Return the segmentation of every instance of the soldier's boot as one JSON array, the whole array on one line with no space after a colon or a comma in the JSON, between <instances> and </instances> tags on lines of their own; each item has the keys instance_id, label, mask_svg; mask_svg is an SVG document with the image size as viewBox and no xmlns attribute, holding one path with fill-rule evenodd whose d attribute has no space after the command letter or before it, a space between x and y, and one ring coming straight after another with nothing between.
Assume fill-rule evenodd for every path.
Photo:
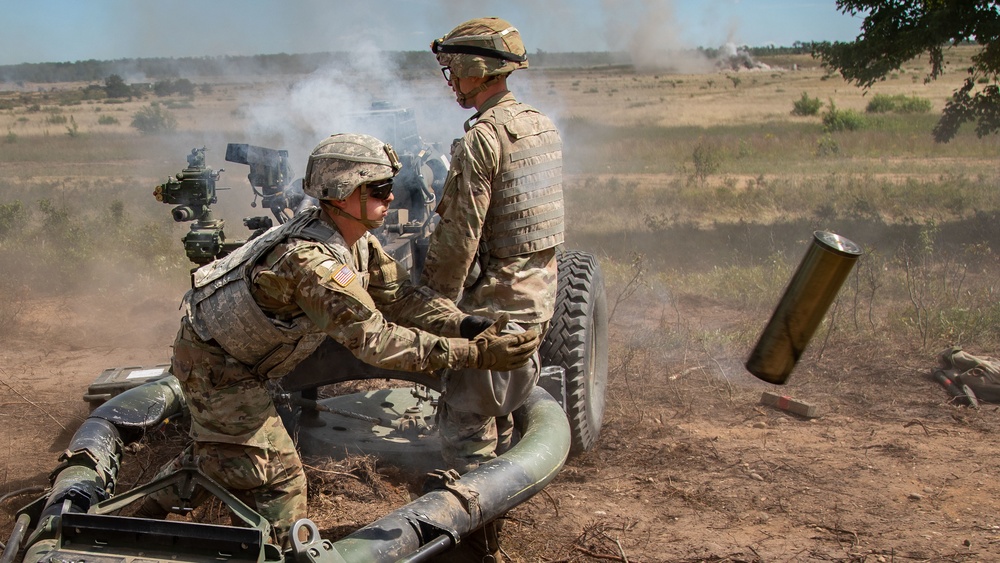
<instances>
[{"instance_id":1,"label":"soldier's boot","mask_svg":"<svg viewBox=\"0 0 1000 563\"><path fill-rule=\"evenodd\" d=\"M152 497L146 497L141 504L134 515L135 517L151 519L157 519L161 520L166 518L169 513L169 511L165 509Z\"/></svg>"}]
</instances>

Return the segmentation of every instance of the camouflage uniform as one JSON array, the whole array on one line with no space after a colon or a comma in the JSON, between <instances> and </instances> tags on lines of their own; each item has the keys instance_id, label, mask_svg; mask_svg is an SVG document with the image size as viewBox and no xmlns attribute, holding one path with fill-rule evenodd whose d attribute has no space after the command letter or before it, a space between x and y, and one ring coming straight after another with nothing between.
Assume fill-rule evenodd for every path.
<instances>
[{"instance_id":1,"label":"camouflage uniform","mask_svg":"<svg viewBox=\"0 0 1000 563\"><path fill-rule=\"evenodd\" d=\"M491 317L505 311L520 327L544 332L553 314L557 285L556 247L563 242L563 206L561 182L561 139L552 121L530 106L517 102L510 92L500 93L485 102L462 138L453 145L452 164L437 211L442 218L432 235L421 283L457 301L460 308L467 313ZM509 413L523 401L537 381L540 366L537 357L520 372L494 373L492 386L472 390L463 380L447 379L439 419L445 459L457 470L469 470L509 448L513 425Z\"/></svg>"},{"instance_id":2,"label":"camouflage uniform","mask_svg":"<svg viewBox=\"0 0 1000 563\"><path fill-rule=\"evenodd\" d=\"M367 233L349 248L328 217L315 208L251 241L229 256L199 269L195 274L195 288L184 297L187 312L173 349L172 372L181 382L192 418L191 433L195 445L164 468L161 474L176 468L192 453L201 470L256 508L273 526L278 544L285 542L292 522L306 516L306 481L299 457L277 414L267 384L287 373L328 335L351 350L365 362L389 369L421 371L466 367L468 360L468 341L456 338L464 315L449 300L425 288L410 286L407 272L385 253L376 238ZM141 516L162 516L181 502L174 490L166 489L146 500ZM266 319L276 333L271 342L259 334L268 330L254 324L256 318ZM241 299L232 287L249 289L249 297ZM390 320L404 320L419 330L394 324Z\"/></svg>"}]
</instances>

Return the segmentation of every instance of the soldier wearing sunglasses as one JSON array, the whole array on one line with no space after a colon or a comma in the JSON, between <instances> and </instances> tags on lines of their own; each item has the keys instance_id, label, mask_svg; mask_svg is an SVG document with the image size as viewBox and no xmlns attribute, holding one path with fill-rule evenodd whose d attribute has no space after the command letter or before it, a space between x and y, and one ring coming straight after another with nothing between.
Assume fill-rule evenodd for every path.
<instances>
[{"instance_id":1,"label":"soldier wearing sunglasses","mask_svg":"<svg viewBox=\"0 0 1000 563\"><path fill-rule=\"evenodd\" d=\"M428 289L410 286L408 271L395 262L368 231L381 225L392 200L392 180L401 167L393 148L369 135L341 134L324 139L311 153L303 183L303 191L321 203L259 236L227 256L193 272L193 289L183 298L184 318L174 345L171 370L181 383L190 410L192 445L160 471L162 475L194 460L200 469L268 519L273 529L273 543L288 546L288 530L297 519L306 517L306 478L292 441L277 414L267 385L288 373L330 336L365 362L387 369L432 372L445 368L511 369L526 363L540 340L537 332L501 335L506 323L463 313L448 299ZM181 503L176 491L167 488L145 499L138 516L161 518ZM194 503L208 497L202 490Z\"/></svg>"}]
</instances>

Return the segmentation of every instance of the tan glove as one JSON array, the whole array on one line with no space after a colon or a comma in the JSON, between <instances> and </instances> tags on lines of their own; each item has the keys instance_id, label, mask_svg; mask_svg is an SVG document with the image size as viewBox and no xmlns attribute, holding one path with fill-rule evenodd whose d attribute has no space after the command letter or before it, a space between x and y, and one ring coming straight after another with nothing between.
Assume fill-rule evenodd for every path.
<instances>
[{"instance_id":1,"label":"tan glove","mask_svg":"<svg viewBox=\"0 0 1000 563\"><path fill-rule=\"evenodd\" d=\"M492 325L474 338L470 343L468 357L468 367L478 369L501 371L506 371L520 367L526 364L540 344L540 337L536 330L531 330L515 334L501 334L509 322L509 317L508 313L503 313Z\"/></svg>"}]
</instances>

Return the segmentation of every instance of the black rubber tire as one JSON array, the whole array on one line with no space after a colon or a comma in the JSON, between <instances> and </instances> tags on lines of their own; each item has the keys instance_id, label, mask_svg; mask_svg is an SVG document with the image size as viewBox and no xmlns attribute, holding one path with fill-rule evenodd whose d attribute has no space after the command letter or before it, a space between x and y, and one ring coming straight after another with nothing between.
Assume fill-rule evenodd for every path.
<instances>
[{"instance_id":1,"label":"black rubber tire","mask_svg":"<svg viewBox=\"0 0 1000 563\"><path fill-rule=\"evenodd\" d=\"M597 440L602 426L608 371L608 318L603 276L596 258L585 252L569 250L558 254L558 287L554 315L540 348L542 365L559 365L565 369L567 403L565 407L572 432L571 455L591 450Z\"/></svg>"}]
</instances>

